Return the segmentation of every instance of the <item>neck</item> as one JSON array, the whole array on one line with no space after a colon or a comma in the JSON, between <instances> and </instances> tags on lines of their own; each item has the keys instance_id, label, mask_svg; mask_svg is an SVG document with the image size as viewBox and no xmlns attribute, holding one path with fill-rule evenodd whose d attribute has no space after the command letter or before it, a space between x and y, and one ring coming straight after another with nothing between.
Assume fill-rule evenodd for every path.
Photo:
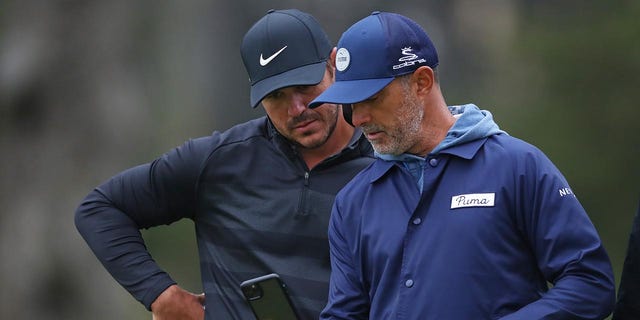
<instances>
[{"instance_id":1,"label":"neck","mask_svg":"<svg viewBox=\"0 0 640 320\"><path fill-rule=\"evenodd\" d=\"M317 148L309 149L300 149L300 153L308 168L311 169L325 159L333 155L338 153L345 148L351 139L354 133L354 127L350 126L344 119L342 115L340 115L334 131L323 145Z\"/></svg>"},{"instance_id":2,"label":"neck","mask_svg":"<svg viewBox=\"0 0 640 320\"><path fill-rule=\"evenodd\" d=\"M452 127L456 120L447 107L446 102L442 99L430 107L425 110L425 117L422 128L422 140L419 144L420 148L415 152L410 152L424 157L425 157L443 141L451 127Z\"/></svg>"}]
</instances>

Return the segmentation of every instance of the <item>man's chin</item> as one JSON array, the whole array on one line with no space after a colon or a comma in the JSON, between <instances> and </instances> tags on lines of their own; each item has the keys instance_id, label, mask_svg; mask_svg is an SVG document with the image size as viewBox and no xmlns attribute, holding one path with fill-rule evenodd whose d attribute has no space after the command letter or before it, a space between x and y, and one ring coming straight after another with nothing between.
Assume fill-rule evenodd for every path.
<instances>
[{"instance_id":1,"label":"man's chin","mask_svg":"<svg viewBox=\"0 0 640 320\"><path fill-rule=\"evenodd\" d=\"M301 147L307 149L313 149L318 148L324 145L325 144L327 139L322 137L318 134L310 135L302 137L296 139L296 143Z\"/></svg>"},{"instance_id":2,"label":"man's chin","mask_svg":"<svg viewBox=\"0 0 640 320\"><path fill-rule=\"evenodd\" d=\"M375 152L379 154L392 155L399 155L398 151L390 148L383 145L372 143L371 143L373 148Z\"/></svg>"}]
</instances>

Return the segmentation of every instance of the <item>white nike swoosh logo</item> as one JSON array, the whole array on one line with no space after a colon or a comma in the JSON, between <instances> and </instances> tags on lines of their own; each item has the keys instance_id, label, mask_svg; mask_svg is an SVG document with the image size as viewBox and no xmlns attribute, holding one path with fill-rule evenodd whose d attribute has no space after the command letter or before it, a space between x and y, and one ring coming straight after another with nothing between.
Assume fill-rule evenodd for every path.
<instances>
[{"instance_id":1,"label":"white nike swoosh logo","mask_svg":"<svg viewBox=\"0 0 640 320\"><path fill-rule=\"evenodd\" d=\"M285 49L288 47L286 46L284 46L284 47L266 59L263 58L262 54L261 52L260 59L260 64L261 66L265 66L269 63Z\"/></svg>"}]
</instances>

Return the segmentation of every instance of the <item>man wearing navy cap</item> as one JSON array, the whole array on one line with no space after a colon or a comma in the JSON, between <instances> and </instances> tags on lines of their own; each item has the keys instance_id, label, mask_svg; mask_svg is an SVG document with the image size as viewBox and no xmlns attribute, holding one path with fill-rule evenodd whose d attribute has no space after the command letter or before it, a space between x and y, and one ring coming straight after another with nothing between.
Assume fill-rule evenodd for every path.
<instances>
[{"instance_id":1,"label":"man wearing navy cap","mask_svg":"<svg viewBox=\"0 0 640 320\"><path fill-rule=\"evenodd\" d=\"M267 115L206 137L191 140L151 162L122 172L96 188L82 202L76 212L76 226L93 251L113 277L152 312L154 319L250 319L254 317L240 290L242 281L276 272L287 286L293 304L302 319L317 319L326 302L330 269L327 229L331 206L337 191L359 171L373 161L373 150L361 132L347 123L339 106L328 105L309 110L306 105L333 82L334 64L330 57L333 48L321 27L311 15L297 10L271 10L246 32L241 47L241 54L250 79L251 90L250 103L253 108L262 103ZM196 230L204 295L195 295L181 288L151 257L138 230L171 223L183 218L193 219Z\"/></svg>"},{"instance_id":2,"label":"man wearing navy cap","mask_svg":"<svg viewBox=\"0 0 640 320\"><path fill-rule=\"evenodd\" d=\"M332 270L328 303L320 319L435 319L439 320L514 319L603 319L612 311L615 293L611 264L596 230L562 174L539 149L502 131L493 120L491 113L472 104L448 107L439 87L436 69L439 62L435 48L425 31L413 21L399 14L374 12L345 31L338 44L336 56L336 82L313 101L309 107L330 103L351 107L353 124L361 128L374 148L377 160L360 173L339 192L334 203L329 229Z\"/></svg>"}]
</instances>

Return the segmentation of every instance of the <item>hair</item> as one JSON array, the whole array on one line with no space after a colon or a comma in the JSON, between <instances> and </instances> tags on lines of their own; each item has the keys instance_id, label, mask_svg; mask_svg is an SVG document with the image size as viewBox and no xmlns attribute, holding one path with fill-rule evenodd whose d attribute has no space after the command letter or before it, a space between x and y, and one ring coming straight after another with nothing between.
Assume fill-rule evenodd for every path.
<instances>
[{"instance_id":1,"label":"hair","mask_svg":"<svg viewBox=\"0 0 640 320\"><path fill-rule=\"evenodd\" d=\"M399 82L405 92L409 90L410 86L410 80L412 73L407 73L409 74L404 74L397 77L396 78Z\"/></svg>"},{"instance_id":2,"label":"hair","mask_svg":"<svg viewBox=\"0 0 640 320\"><path fill-rule=\"evenodd\" d=\"M330 73L330 75L333 79L335 71L333 65L332 66L330 58L326 60L326 62L328 69Z\"/></svg>"},{"instance_id":3,"label":"hair","mask_svg":"<svg viewBox=\"0 0 640 320\"><path fill-rule=\"evenodd\" d=\"M400 82L404 89L408 89L409 81L410 76L414 73L407 73L409 74L405 74L395 77L400 80ZM432 68L434 75L434 81L435 83L439 83L439 73L436 66Z\"/></svg>"}]
</instances>

